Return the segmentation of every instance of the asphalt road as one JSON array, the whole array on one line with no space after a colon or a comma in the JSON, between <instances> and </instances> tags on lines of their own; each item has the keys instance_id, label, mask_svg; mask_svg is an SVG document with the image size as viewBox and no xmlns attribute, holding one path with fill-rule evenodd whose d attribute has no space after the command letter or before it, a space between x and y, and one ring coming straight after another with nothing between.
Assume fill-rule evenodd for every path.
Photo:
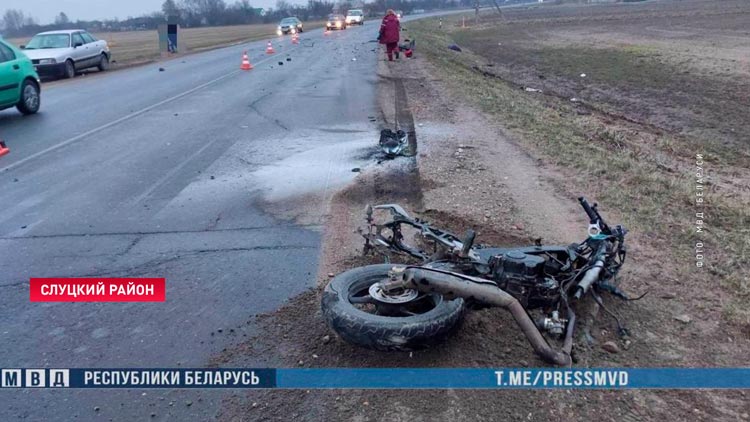
<instances>
[{"instance_id":1,"label":"asphalt road","mask_svg":"<svg viewBox=\"0 0 750 422\"><path fill-rule=\"evenodd\" d=\"M12 150L0 160L0 347L1 367L203 367L224 347L253 332L252 315L276 309L284 300L314 285L320 241L318 226L325 211L323 202L307 208L306 225L266 213L268 202L291 203L312 193L325 198L326 193L355 175L350 168L365 165L359 157L376 146L378 126L370 117L375 115L375 74L377 22L324 36L320 30L302 34L300 45L293 45L288 37L273 39L276 55L265 55L265 41L230 47L127 70L85 76L44 87L41 114L24 118L14 110L0 111L0 136ZM0 393L0 420L68 421L73 420L207 420L213 415L227 391L48 391L23 390ZM145 276L167 278L167 301L159 304L29 303L29 277L57 277ZM239 71L241 52L248 50L255 70Z\"/></svg>"}]
</instances>

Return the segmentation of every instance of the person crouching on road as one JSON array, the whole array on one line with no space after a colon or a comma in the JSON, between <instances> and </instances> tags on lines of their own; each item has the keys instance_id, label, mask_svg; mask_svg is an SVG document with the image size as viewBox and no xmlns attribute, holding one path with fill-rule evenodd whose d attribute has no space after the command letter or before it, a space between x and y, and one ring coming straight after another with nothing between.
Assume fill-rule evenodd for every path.
<instances>
[{"instance_id":1,"label":"person crouching on road","mask_svg":"<svg viewBox=\"0 0 750 422\"><path fill-rule=\"evenodd\" d=\"M396 58L399 58L398 45L400 34L400 23L395 13L392 9L388 9L385 16L382 21L379 34L379 42L386 46L388 60L393 62L393 55L395 51Z\"/></svg>"}]
</instances>

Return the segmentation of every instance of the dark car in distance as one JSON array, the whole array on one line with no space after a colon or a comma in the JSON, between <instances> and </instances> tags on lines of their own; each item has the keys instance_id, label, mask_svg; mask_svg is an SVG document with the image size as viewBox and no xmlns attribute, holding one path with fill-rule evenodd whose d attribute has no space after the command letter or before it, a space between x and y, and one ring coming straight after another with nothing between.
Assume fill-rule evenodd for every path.
<instances>
[{"instance_id":1,"label":"dark car in distance","mask_svg":"<svg viewBox=\"0 0 750 422\"><path fill-rule=\"evenodd\" d=\"M290 34L300 33L304 31L303 24L298 18L294 17L289 17L282 19L277 29L277 35Z\"/></svg>"},{"instance_id":2,"label":"dark car in distance","mask_svg":"<svg viewBox=\"0 0 750 422\"><path fill-rule=\"evenodd\" d=\"M326 30L334 30L332 29L342 30L347 28L346 20L344 16L339 14L332 14L328 16L326 24Z\"/></svg>"}]
</instances>

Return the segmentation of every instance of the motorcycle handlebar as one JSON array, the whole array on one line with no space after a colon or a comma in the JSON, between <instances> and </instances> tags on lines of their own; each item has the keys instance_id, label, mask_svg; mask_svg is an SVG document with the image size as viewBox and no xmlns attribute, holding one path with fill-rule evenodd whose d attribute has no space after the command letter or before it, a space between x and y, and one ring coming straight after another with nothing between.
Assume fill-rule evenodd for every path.
<instances>
[{"instance_id":1,"label":"motorcycle handlebar","mask_svg":"<svg viewBox=\"0 0 750 422\"><path fill-rule=\"evenodd\" d=\"M588 216L591 224L595 224L600 218L598 215L588 202L585 197L579 197L578 200L581 205Z\"/></svg>"},{"instance_id":2,"label":"motorcycle handlebar","mask_svg":"<svg viewBox=\"0 0 750 422\"><path fill-rule=\"evenodd\" d=\"M598 212L596 208L596 204L593 206L591 206L585 197L578 197L579 202L588 216L591 224L598 224L601 230L606 234L610 234L611 230L604 220Z\"/></svg>"}]
</instances>

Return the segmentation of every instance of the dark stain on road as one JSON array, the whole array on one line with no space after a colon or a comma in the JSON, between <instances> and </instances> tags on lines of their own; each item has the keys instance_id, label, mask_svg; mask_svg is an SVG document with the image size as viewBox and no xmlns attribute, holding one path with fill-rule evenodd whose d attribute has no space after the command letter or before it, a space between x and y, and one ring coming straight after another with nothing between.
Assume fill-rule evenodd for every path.
<instances>
[{"instance_id":1,"label":"dark stain on road","mask_svg":"<svg viewBox=\"0 0 750 422\"><path fill-rule=\"evenodd\" d=\"M402 78L394 78L395 92L395 105L396 123L397 127L403 130L407 133L409 145L409 155L416 155L417 151L417 138L414 126L414 119L408 104L408 99Z\"/></svg>"}]
</instances>

